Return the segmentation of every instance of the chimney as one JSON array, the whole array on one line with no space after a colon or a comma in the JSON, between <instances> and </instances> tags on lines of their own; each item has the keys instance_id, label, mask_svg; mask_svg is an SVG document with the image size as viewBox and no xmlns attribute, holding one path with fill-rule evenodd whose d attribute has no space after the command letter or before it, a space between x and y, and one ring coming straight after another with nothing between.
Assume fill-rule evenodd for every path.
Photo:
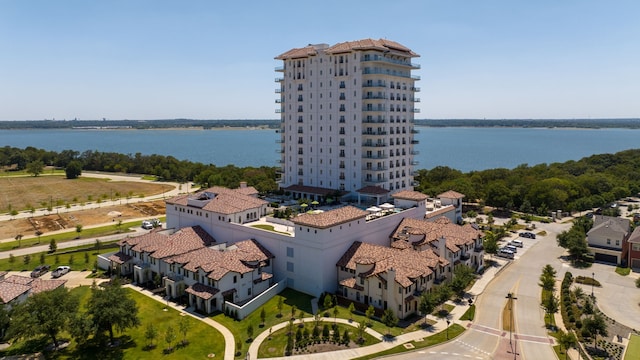
<instances>
[{"instance_id":1,"label":"chimney","mask_svg":"<svg viewBox=\"0 0 640 360\"><path fill-rule=\"evenodd\" d=\"M241 181L240 184L240 188L247 188L247 182L245 181Z\"/></svg>"},{"instance_id":2,"label":"chimney","mask_svg":"<svg viewBox=\"0 0 640 360\"><path fill-rule=\"evenodd\" d=\"M443 237L441 237L438 241L438 247L439 257L446 259L446 239Z\"/></svg>"}]
</instances>

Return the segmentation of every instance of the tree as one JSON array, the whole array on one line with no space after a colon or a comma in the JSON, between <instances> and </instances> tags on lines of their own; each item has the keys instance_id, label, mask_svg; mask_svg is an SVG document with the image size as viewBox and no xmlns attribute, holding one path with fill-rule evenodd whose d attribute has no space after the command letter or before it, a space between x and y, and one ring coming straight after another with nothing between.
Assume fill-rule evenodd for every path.
<instances>
[{"instance_id":1,"label":"tree","mask_svg":"<svg viewBox=\"0 0 640 360\"><path fill-rule=\"evenodd\" d=\"M189 330L190 330L192 325L191 323L191 319L187 316L182 316L179 322L178 327L179 325L179 330L183 337L182 344L184 345L188 344L187 338L187 334Z\"/></svg>"},{"instance_id":2,"label":"tree","mask_svg":"<svg viewBox=\"0 0 640 360\"><path fill-rule=\"evenodd\" d=\"M83 225L81 224L77 224L76 227L76 232L78 233L78 237L79 237L81 232L82 232L83 228Z\"/></svg>"},{"instance_id":3,"label":"tree","mask_svg":"<svg viewBox=\"0 0 640 360\"><path fill-rule=\"evenodd\" d=\"M420 296L419 310L425 317L425 324L426 326L427 315L431 314L435 309L438 304L438 301L434 292L425 292Z\"/></svg>"},{"instance_id":4,"label":"tree","mask_svg":"<svg viewBox=\"0 0 640 360\"><path fill-rule=\"evenodd\" d=\"M324 298L324 300L323 305L325 310L327 310L332 307L333 303L332 298L330 294L327 294Z\"/></svg>"},{"instance_id":5,"label":"tree","mask_svg":"<svg viewBox=\"0 0 640 360\"><path fill-rule=\"evenodd\" d=\"M555 269L549 264L548 264L544 266L542 270L543 275L548 276L552 278L555 278L557 273Z\"/></svg>"},{"instance_id":6,"label":"tree","mask_svg":"<svg viewBox=\"0 0 640 360\"><path fill-rule=\"evenodd\" d=\"M31 261L31 256L32 255L28 254L23 257L23 262L25 265L29 265Z\"/></svg>"},{"instance_id":7,"label":"tree","mask_svg":"<svg viewBox=\"0 0 640 360\"><path fill-rule=\"evenodd\" d=\"M254 331L253 326L254 325L250 323L248 326L246 332L247 330L248 341L252 341Z\"/></svg>"},{"instance_id":8,"label":"tree","mask_svg":"<svg viewBox=\"0 0 640 360\"><path fill-rule=\"evenodd\" d=\"M483 243L484 249L486 253L493 255L497 253L498 247L497 238L494 233L490 231L486 231L484 236Z\"/></svg>"},{"instance_id":9,"label":"tree","mask_svg":"<svg viewBox=\"0 0 640 360\"><path fill-rule=\"evenodd\" d=\"M15 263L15 259L16 260L14 255L11 252L9 255L9 260L8 260L10 264L11 264Z\"/></svg>"},{"instance_id":10,"label":"tree","mask_svg":"<svg viewBox=\"0 0 640 360\"><path fill-rule=\"evenodd\" d=\"M69 331L72 337L77 343L81 345L87 342L92 334L95 333L95 329L90 319L83 313L76 313L71 320Z\"/></svg>"},{"instance_id":11,"label":"tree","mask_svg":"<svg viewBox=\"0 0 640 360\"><path fill-rule=\"evenodd\" d=\"M577 346L577 340L574 334L570 332L563 332L559 337L559 342L561 346L565 349L565 359L568 359L568 350L573 347Z\"/></svg>"},{"instance_id":12,"label":"tree","mask_svg":"<svg viewBox=\"0 0 640 360\"><path fill-rule=\"evenodd\" d=\"M540 277L540 281L539 286L541 286L543 290L551 292L553 292L555 288L555 278L548 276L543 273Z\"/></svg>"},{"instance_id":13,"label":"tree","mask_svg":"<svg viewBox=\"0 0 640 360\"><path fill-rule=\"evenodd\" d=\"M384 311L381 321L387 326L388 330L389 334L390 332L390 328L396 326L398 322L398 319L392 309L388 308L388 309Z\"/></svg>"},{"instance_id":14,"label":"tree","mask_svg":"<svg viewBox=\"0 0 640 360\"><path fill-rule=\"evenodd\" d=\"M278 296L277 308L279 313L278 316L281 317L282 317L283 299L281 296Z\"/></svg>"},{"instance_id":15,"label":"tree","mask_svg":"<svg viewBox=\"0 0 640 360\"><path fill-rule=\"evenodd\" d=\"M548 294L542 301L542 306L545 310L547 316L551 317L551 316L559 311L559 301L558 297L552 294Z\"/></svg>"},{"instance_id":16,"label":"tree","mask_svg":"<svg viewBox=\"0 0 640 360\"><path fill-rule=\"evenodd\" d=\"M348 329L345 329L342 336L342 342L346 345L348 345L350 342L350 338Z\"/></svg>"},{"instance_id":17,"label":"tree","mask_svg":"<svg viewBox=\"0 0 640 360\"><path fill-rule=\"evenodd\" d=\"M3 339L8 328L9 328L10 322L10 315L8 310L6 309L4 304L0 304L0 339Z\"/></svg>"},{"instance_id":18,"label":"tree","mask_svg":"<svg viewBox=\"0 0 640 360\"><path fill-rule=\"evenodd\" d=\"M149 322L145 328L145 330L144 335L146 340L148 340L147 348L153 348L154 346L154 341L157 337L158 335L158 331L156 327L154 326L153 321Z\"/></svg>"},{"instance_id":19,"label":"tree","mask_svg":"<svg viewBox=\"0 0 640 360\"><path fill-rule=\"evenodd\" d=\"M591 318L586 319L583 326L593 338L594 347L597 347L597 335L603 336L607 336L607 325L602 316L595 313Z\"/></svg>"},{"instance_id":20,"label":"tree","mask_svg":"<svg viewBox=\"0 0 640 360\"><path fill-rule=\"evenodd\" d=\"M261 308L260 317L262 326L264 326L266 318L266 312L264 308L264 307Z\"/></svg>"},{"instance_id":21,"label":"tree","mask_svg":"<svg viewBox=\"0 0 640 360\"><path fill-rule=\"evenodd\" d=\"M365 313L367 319L371 320L374 314L375 314L375 310L373 306L371 305L370 304Z\"/></svg>"},{"instance_id":22,"label":"tree","mask_svg":"<svg viewBox=\"0 0 640 360\"><path fill-rule=\"evenodd\" d=\"M78 178L81 174L82 170L82 164L80 161L74 160L70 162L69 162L65 168L65 172L67 180L68 179L74 179Z\"/></svg>"},{"instance_id":23,"label":"tree","mask_svg":"<svg viewBox=\"0 0 640 360\"><path fill-rule=\"evenodd\" d=\"M167 344L167 349L169 352L173 350L172 345L176 338L176 335L174 330L172 326L170 325L167 329L165 333L165 341Z\"/></svg>"},{"instance_id":24,"label":"tree","mask_svg":"<svg viewBox=\"0 0 640 360\"><path fill-rule=\"evenodd\" d=\"M295 319L295 313L297 309L298 308L294 305L293 305L290 310L291 310L291 318L294 319Z\"/></svg>"},{"instance_id":25,"label":"tree","mask_svg":"<svg viewBox=\"0 0 640 360\"><path fill-rule=\"evenodd\" d=\"M336 304L333 308L334 322L335 323L337 323L337 317L339 313L339 310L337 305Z\"/></svg>"},{"instance_id":26,"label":"tree","mask_svg":"<svg viewBox=\"0 0 640 360\"><path fill-rule=\"evenodd\" d=\"M91 318L96 329L99 332L107 331L109 334L110 342L113 343L114 337L113 331L114 327L119 331L123 331L130 328L139 326L140 322L138 315L138 308L134 300L130 298L125 289L120 286L119 282L115 280L108 286L103 289L99 289L96 285L92 286L90 299L87 306L87 313Z\"/></svg>"},{"instance_id":27,"label":"tree","mask_svg":"<svg viewBox=\"0 0 640 360\"><path fill-rule=\"evenodd\" d=\"M15 240L19 242L18 247L21 247L21 240L23 237L23 235L21 234L17 234L15 238Z\"/></svg>"},{"instance_id":28,"label":"tree","mask_svg":"<svg viewBox=\"0 0 640 360\"><path fill-rule=\"evenodd\" d=\"M40 253L39 259L39 263L42 265L44 265L46 261L46 258L44 253Z\"/></svg>"},{"instance_id":29,"label":"tree","mask_svg":"<svg viewBox=\"0 0 640 360\"><path fill-rule=\"evenodd\" d=\"M364 341L364 335L366 331L367 326L365 321L363 319L358 325L358 329L357 327L358 333L357 331L358 337L357 341L361 343Z\"/></svg>"},{"instance_id":30,"label":"tree","mask_svg":"<svg viewBox=\"0 0 640 360\"><path fill-rule=\"evenodd\" d=\"M453 291L460 296L464 295L464 291L469 284L474 278L474 270L470 267L466 265L462 264L455 268L454 272L454 276L452 280L451 285Z\"/></svg>"},{"instance_id":31,"label":"tree","mask_svg":"<svg viewBox=\"0 0 640 360\"><path fill-rule=\"evenodd\" d=\"M51 253L55 253L53 252L57 251L57 244L54 238L53 237L50 241L49 248L49 252Z\"/></svg>"},{"instance_id":32,"label":"tree","mask_svg":"<svg viewBox=\"0 0 640 360\"><path fill-rule=\"evenodd\" d=\"M39 335L46 335L51 339L55 347L58 348L58 334L62 331L67 329L70 321L78 309L79 302L77 297L70 294L67 288L60 287L53 290L43 292L31 295L24 303L15 306L13 310L12 319L9 331L9 335L21 338L26 337L31 337Z\"/></svg>"},{"instance_id":33,"label":"tree","mask_svg":"<svg viewBox=\"0 0 640 360\"><path fill-rule=\"evenodd\" d=\"M353 320L353 312L355 311L355 307L353 303L351 301L348 308L348 309L350 316L350 320Z\"/></svg>"},{"instance_id":34,"label":"tree","mask_svg":"<svg viewBox=\"0 0 640 360\"><path fill-rule=\"evenodd\" d=\"M40 160L36 160L31 162L27 163L26 168L27 173L31 174L35 177L39 176L43 171L44 169L44 163Z\"/></svg>"}]
</instances>

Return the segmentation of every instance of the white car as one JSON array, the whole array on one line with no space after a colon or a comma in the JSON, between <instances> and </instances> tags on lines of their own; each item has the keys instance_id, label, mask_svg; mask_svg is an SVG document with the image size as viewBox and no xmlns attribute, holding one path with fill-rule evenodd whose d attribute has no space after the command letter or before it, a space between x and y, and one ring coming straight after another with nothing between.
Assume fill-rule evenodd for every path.
<instances>
[{"instance_id":1,"label":"white car","mask_svg":"<svg viewBox=\"0 0 640 360\"><path fill-rule=\"evenodd\" d=\"M51 274L53 278L57 278L62 276L70 271L70 267L68 266L58 266Z\"/></svg>"}]
</instances>

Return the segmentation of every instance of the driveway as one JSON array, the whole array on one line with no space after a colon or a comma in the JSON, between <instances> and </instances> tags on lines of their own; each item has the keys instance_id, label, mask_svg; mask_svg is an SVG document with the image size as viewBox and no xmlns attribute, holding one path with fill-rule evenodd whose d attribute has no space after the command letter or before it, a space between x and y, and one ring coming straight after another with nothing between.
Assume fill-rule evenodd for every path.
<instances>
[{"instance_id":1,"label":"driveway","mask_svg":"<svg viewBox=\"0 0 640 360\"><path fill-rule=\"evenodd\" d=\"M98 284L109 279L99 279L87 278L91 273L91 271L70 271L70 272L58 278L60 280L66 280L65 287L72 288L82 286L91 286L94 280ZM30 271L10 271L6 276L16 275L26 277L30 277ZM50 270L39 278L46 280L52 279L51 272ZM52 269L56 268L52 265Z\"/></svg>"}]
</instances>

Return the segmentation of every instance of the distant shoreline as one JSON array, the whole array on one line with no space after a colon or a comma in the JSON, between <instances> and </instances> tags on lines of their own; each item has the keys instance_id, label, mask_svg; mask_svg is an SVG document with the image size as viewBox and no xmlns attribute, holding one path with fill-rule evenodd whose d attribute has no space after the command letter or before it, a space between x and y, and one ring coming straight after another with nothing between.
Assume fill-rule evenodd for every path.
<instances>
[{"instance_id":1,"label":"distant shoreline","mask_svg":"<svg viewBox=\"0 0 640 360\"><path fill-rule=\"evenodd\" d=\"M273 119L267 120L203 120L175 119L173 120L80 120L64 121L44 120L22 121L0 121L0 130L27 129L74 129L113 130L174 130L178 129L187 130L234 130L279 129L282 121ZM640 118L625 118L621 119L472 119L418 119L414 120L413 126L438 127L500 128L576 128L587 129L610 128L640 129Z\"/></svg>"}]
</instances>

